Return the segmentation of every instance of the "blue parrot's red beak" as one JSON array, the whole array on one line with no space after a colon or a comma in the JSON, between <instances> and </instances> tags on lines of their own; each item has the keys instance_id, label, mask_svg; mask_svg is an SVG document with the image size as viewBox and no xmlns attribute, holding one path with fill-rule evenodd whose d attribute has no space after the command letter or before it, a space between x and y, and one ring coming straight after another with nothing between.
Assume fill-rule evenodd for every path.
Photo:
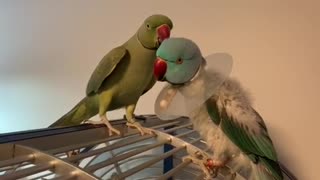
<instances>
[{"instance_id":1,"label":"blue parrot's red beak","mask_svg":"<svg viewBox=\"0 0 320 180\"><path fill-rule=\"evenodd\" d=\"M159 26L157 29L158 40L160 43L164 41L166 39L170 37L170 27L166 24L162 24L164 25Z\"/></svg>"},{"instance_id":2,"label":"blue parrot's red beak","mask_svg":"<svg viewBox=\"0 0 320 180\"><path fill-rule=\"evenodd\" d=\"M154 64L154 74L157 80L159 81L163 81L164 75L166 74L167 68L167 64L164 60L159 57L158 56Z\"/></svg>"}]
</instances>

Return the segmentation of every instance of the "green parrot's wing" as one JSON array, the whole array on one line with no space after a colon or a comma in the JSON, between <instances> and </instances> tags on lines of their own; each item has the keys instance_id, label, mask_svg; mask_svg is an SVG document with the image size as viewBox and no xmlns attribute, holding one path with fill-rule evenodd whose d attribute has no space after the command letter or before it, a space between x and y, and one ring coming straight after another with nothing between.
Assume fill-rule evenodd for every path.
<instances>
[{"instance_id":1,"label":"green parrot's wing","mask_svg":"<svg viewBox=\"0 0 320 180\"><path fill-rule=\"evenodd\" d=\"M146 88L143 92L142 95L143 95L147 92L153 87L156 82L156 79L153 75L152 78Z\"/></svg>"},{"instance_id":2,"label":"green parrot's wing","mask_svg":"<svg viewBox=\"0 0 320 180\"><path fill-rule=\"evenodd\" d=\"M231 141L239 147L244 153L248 154L249 158L256 162L262 163L268 170L276 179L282 179L282 175L280 167L277 161L277 157L272 141L269 136L267 130L266 126L260 116L254 109L250 107L245 108L238 106L234 107L227 106L222 109L221 116L220 126L224 133L229 137Z\"/></svg>"},{"instance_id":3,"label":"green parrot's wing","mask_svg":"<svg viewBox=\"0 0 320 180\"><path fill-rule=\"evenodd\" d=\"M104 56L102 60L101 60L91 76L89 81L87 85L86 94L88 95L92 93L96 93L102 84L105 79L110 75L117 65L124 57L127 53L126 47L120 46L113 49L107 54Z\"/></svg>"}]
</instances>

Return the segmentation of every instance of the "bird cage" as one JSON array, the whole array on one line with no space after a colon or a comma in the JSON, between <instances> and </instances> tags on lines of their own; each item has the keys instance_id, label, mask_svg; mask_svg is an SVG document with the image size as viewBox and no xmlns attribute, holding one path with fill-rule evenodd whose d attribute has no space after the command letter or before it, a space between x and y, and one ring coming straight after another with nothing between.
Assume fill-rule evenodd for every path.
<instances>
[{"instance_id":1,"label":"bird cage","mask_svg":"<svg viewBox=\"0 0 320 180\"><path fill-rule=\"evenodd\" d=\"M120 119L111 121L112 125L121 131L122 136L109 136L105 125L96 125L84 124L76 126L59 128L49 128L4 134L0 135L0 179L40 179L53 179L57 180L74 179L86 180L95 179L113 179L146 180L156 179L160 180L173 179L180 180L193 179L203 179L204 175L198 166L187 160L182 160L183 156L200 152L208 157L211 154L210 149L206 147L206 142L202 140L197 132L193 129L189 119L184 117L169 121L162 121L154 115L145 115L137 118L143 126L153 129L155 133L152 135L143 135L142 137L136 129L127 128L125 119ZM228 167L223 167L214 179L223 179L230 174ZM297 179L291 174L285 174L287 179ZM241 175L237 175L235 179L243 179Z\"/></svg>"}]
</instances>

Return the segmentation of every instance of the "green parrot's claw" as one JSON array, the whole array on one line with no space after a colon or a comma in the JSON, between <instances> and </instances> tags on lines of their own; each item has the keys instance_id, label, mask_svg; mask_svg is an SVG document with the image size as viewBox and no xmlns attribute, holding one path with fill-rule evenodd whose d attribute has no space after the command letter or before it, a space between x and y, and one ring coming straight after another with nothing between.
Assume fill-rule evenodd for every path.
<instances>
[{"instance_id":1,"label":"green parrot's claw","mask_svg":"<svg viewBox=\"0 0 320 180\"><path fill-rule=\"evenodd\" d=\"M139 131L141 135L149 134L153 134L155 133L151 130L142 126L141 125L140 123L133 121L131 122L127 122L126 124L128 127L135 128Z\"/></svg>"},{"instance_id":2,"label":"green parrot's claw","mask_svg":"<svg viewBox=\"0 0 320 180\"><path fill-rule=\"evenodd\" d=\"M94 121L90 120L86 121L86 123L91 124L105 124L107 126L109 134L109 136L110 136L114 135L112 134L121 135L120 131L112 127L112 126L107 119L102 118L101 121Z\"/></svg>"},{"instance_id":3,"label":"green parrot's claw","mask_svg":"<svg viewBox=\"0 0 320 180\"><path fill-rule=\"evenodd\" d=\"M111 126L112 127L108 127L109 135L110 136L114 135L112 134L115 133L115 135L119 135L120 136L121 135L120 131L116 129Z\"/></svg>"},{"instance_id":4,"label":"green parrot's claw","mask_svg":"<svg viewBox=\"0 0 320 180\"><path fill-rule=\"evenodd\" d=\"M69 151L65 154L67 154L67 157L69 157L79 154L79 150L71 150L73 151Z\"/></svg>"}]
</instances>

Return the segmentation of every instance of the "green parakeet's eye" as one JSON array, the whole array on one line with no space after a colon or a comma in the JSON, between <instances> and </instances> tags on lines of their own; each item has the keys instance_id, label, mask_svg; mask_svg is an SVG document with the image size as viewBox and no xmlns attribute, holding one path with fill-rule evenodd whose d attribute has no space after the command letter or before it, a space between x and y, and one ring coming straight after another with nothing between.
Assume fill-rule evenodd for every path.
<instances>
[{"instance_id":1,"label":"green parakeet's eye","mask_svg":"<svg viewBox=\"0 0 320 180\"><path fill-rule=\"evenodd\" d=\"M147 24L146 26L148 30L151 30L151 28L150 24Z\"/></svg>"},{"instance_id":2,"label":"green parakeet's eye","mask_svg":"<svg viewBox=\"0 0 320 180\"><path fill-rule=\"evenodd\" d=\"M182 64L183 63L183 59L179 58L176 60L176 64Z\"/></svg>"},{"instance_id":3,"label":"green parakeet's eye","mask_svg":"<svg viewBox=\"0 0 320 180\"><path fill-rule=\"evenodd\" d=\"M169 38L170 36L170 32L173 26L172 22L167 16L161 15L154 15L149 17L148 17L140 27L137 33L137 35L138 39L145 48L155 50L159 47L163 40Z\"/></svg>"}]
</instances>

